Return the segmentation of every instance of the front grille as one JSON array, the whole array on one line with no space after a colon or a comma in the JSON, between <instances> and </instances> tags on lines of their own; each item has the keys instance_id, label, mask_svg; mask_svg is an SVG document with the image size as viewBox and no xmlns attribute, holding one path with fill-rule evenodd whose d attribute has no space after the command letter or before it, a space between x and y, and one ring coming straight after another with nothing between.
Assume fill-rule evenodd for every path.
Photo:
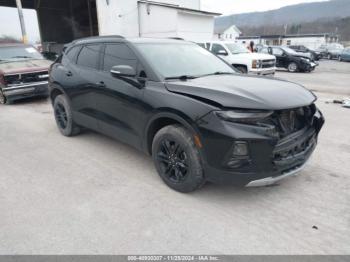
<instances>
[{"instance_id":1,"label":"front grille","mask_svg":"<svg viewBox=\"0 0 350 262\"><path fill-rule=\"evenodd\" d=\"M273 115L269 118L262 123L274 126L277 134L278 132L278 137L281 139L306 127L312 125L313 117L316 111L315 105L310 105L312 106L303 107L295 109L292 109L275 111Z\"/></svg>"},{"instance_id":2,"label":"front grille","mask_svg":"<svg viewBox=\"0 0 350 262\"><path fill-rule=\"evenodd\" d=\"M48 80L48 71L40 71L42 72L26 73L10 75L5 75L4 78L5 82L7 86L12 86L24 84L39 82Z\"/></svg>"},{"instance_id":3,"label":"front grille","mask_svg":"<svg viewBox=\"0 0 350 262\"><path fill-rule=\"evenodd\" d=\"M263 60L262 63L262 68L271 68L275 67L276 62L273 58L272 60Z\"/></svg>"}]
</instances>

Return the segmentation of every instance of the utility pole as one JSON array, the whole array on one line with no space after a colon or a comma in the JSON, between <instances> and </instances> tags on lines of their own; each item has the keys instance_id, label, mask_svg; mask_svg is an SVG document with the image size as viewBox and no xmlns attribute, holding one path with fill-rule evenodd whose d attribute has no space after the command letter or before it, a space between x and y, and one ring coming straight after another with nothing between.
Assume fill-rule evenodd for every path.
<instances>
[{"instance_id":1,"label":"utility pole","mask_svg":"<svg viewBox=\"0 0 350 262\"><path fill-rule=\"evenodd\" d=\"M27 44L28 41L27 36L24 20L22 6L21 0L16 0L16 3L19 17L20 23L22 34L22 40L24 44Z\"/></svg>"}]
</instances>

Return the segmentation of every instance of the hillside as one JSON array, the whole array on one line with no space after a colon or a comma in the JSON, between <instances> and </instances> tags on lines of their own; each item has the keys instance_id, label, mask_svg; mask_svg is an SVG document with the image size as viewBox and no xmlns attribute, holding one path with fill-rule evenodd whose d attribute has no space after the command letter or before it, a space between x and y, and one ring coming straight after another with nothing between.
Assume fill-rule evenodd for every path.
<instances>
[{"instance_id":1,"label":"hillside","mask_svg":"<svg viewBox=\"0 0 350 262\"><path fill-rule=\"evenodd\" d=\"M280 33L274 31L274 28L280 28L287 24L290 30L293 26L294 32L296 27L298 28L297 33L319 33L320 29L322 32L330 32L317 25L318 21L322 24L327 25L327 29L331 30L332 29L328 24L334 25L335 31L338 26L338 31L348 31L349 24L345 23L343 18L350 17L350 0L333 0L325 2L318 2L301 4L289 6L274 10L263 12L257 12L234 15L220 17L216 19L216 26L222 26L236 24L246 36L249 30L249 35L255 31L253 28L259 29L264 28L264 32L259 31L259 34L268 33ZM308 24L308 30L313 30L314 27L316 32L306 32L301 30L305 24Z\"/></svg>"}]
</instances>

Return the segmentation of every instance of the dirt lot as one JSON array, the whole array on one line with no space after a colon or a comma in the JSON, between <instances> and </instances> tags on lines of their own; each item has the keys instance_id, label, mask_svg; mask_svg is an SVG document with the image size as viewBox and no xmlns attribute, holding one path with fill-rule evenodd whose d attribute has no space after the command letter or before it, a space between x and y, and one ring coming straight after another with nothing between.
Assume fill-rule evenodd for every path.
<instances>
[{"instance_id":1,"label":"dirt lot","mask_svg":"<svg viewBox=\"0 0 350 262\"><path fill-rule=\"evenodd\" d=\"M342 90L340 95L317 93L320 97L318 104L325 115L327 122L320 136L319 146L305 171L297 177L283 181L279 186L250 189L208 185L201 190L192 194L181 194L168 189L157 175L150 158L131 148L101 135L89 132L74 138L67 138L60 135L56 127L49 102L40 100L23 102L0 108L0 254L187 254L350 254L350 110L335 104L325 104L326 100L350 94L350 64L324 61L315 73L309 74L298 74L278 73L278 76L303 83L309 88L331 93L335 90Z\"/></svg>"}]
</instances>

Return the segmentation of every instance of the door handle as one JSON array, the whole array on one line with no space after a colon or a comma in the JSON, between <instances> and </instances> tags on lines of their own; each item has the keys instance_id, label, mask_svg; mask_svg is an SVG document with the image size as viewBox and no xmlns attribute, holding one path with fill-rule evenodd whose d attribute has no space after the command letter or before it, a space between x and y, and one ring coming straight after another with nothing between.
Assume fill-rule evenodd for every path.
<instances>
[{"instance_id":1,"label":"door handle","mask_svg":"<svg viewBox=\"0 0 350 262\"><path fill-rule=\"evenodd\" d=\"M102 88L106 87L105 83L103 81L99 81L101 82L96 83L97 86L101 88Z\"/></svg>"}]
</instances>

